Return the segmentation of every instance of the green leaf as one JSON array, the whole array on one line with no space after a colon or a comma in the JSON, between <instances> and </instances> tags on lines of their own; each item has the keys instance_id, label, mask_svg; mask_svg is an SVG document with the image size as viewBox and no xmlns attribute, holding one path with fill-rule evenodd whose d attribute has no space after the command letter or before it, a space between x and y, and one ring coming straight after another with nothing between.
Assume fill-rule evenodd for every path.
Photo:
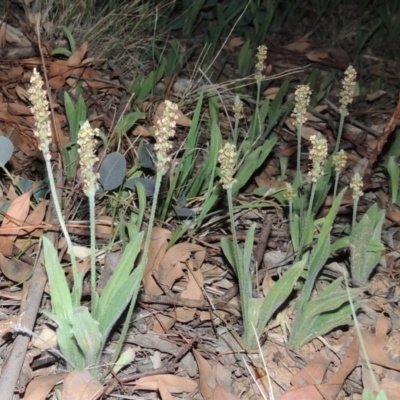
<instances>
[{"instance_id":1,"label":"green leaf","mask_svg":"<svg viewBox=\"0 0 400 400\"><path fill-rule=\"evenodd\" d=\"M260 310L259 317L256 328L257 335L260 337L266 325L278 309L288 298L292 292L295 285L304 269L306 263L305 259L292 266L274 285L269 291L264 299Z\"/></svg>"},{"instance_id":2,"label":"green leaf","mask_svg":"<svg viewBox=\"0 0 400 400\"><path fill-rule=\"evenodd\" d=\"M60 47L56 48L51 52L52 57L53 56L58 55L63 55L67 57L70 57L72 54L72 52L66 48Z\"/></svg>"},{"instance_id":3,"label":"green leaf","mask_svg":"<svg viewBox=\"0 0 400 400\"><path fill-rule=\"evenodd\" d=\"M103 346L112 328L120 317L133 296L136 297L140 287L143 272L142 268L138 267L133 272L126 280L120 283L117 291L113 293L108 304L103 303L102 307L100 307L100 314L98 319L99 323L99 328L102 336Z\"/></svg>"},{"instance_id":4,"label":"green leaf","mask_svg":"<svg viewBox=\"0 0 400 400\"><path fill-rule=\"evenodd\" d=\"M92 317L99 321L101 333L104 334L104 322L102 319L107 311L115 312L112 307L114 306L119 307L119 304L116 304L115 299L119 295L124 284L126 284L128 278L134 266L138 254L141 248L141 244L143 239L143 232L141 232L132 238L125 248L122 258L116 270L106 285L100 298L99 303L99 314ZM128 302L131 299L127 299Z\"/></svg>"},{"instance_id":5,"label":"green leaf","mask_svg":"<svg viewBox=\"0 0 400 400\"><path fill-rule=\"evenodd\" d=\"M61 352L66 359L68 363L68 369L71 370L75 369L82 370L86 367L85 358L77 343L73 334L72 328L71 321L44 310L44 314L57 323L58 327L56 332L57 336L57 341Z\"/></svg>"},{"instance_id":6,"label":"green leaf","mask_svg":"<svg viewBox=\"0 0 400 400\"><path fill-rule=\"evenodd\" d=\"M319 295L319 297L324 297L336 292L340 287L343 281L343 278L338 278L326 287Z\"/></svg>"},{"instance_id":7,"label":"green leaf","mask_svg":"<svg viewBox=\"0 0 400 400\"><path fill-rule=\"evenodd\" d=\"M274 135L263 144L247 156L246 157L244 162L235 176L235 178L237 181L234 185L232 190L234 195L238 192L240 188L247 184L249 180L257 169L263 164L271 151L274 147L278 139L276 135Z\"/></svg>"},{"instance_id":8,"label":"green leaf","mask_svg":"<svg viewBox=\"0 0 400 400\"><path fill-rule=\"evenodd\" d=\"M233 269L237 277L238 275L237 264L234 247L235 246L234 242L229 239L225 237L221 239L221 247L223 251L223 253L227 259L229 263Z\"/></svg>"},{"instance_id":9,"label":"green leaf","mask_svg":"<svg viewBox=\"0 0 400 400\"><path fill-rule=\"evenodd\" d=\"M362 285L366 284L370 275L380 259L383 247L381 244L381 233L385 215L383 211L379 211L376 205L370 206L370 208L353 230L350 238L351 268L352 278Z\"/></svg>"},{"instance_id":10,"label":"green leaf","mask_svg":"<svg viewBox=\"0 0 400 400\"><path fill-rule=\"evenodd\" d=\"M100 360L102 347L102 342L99 327L99 322L93 319L87 307L81 306L74 309L72 317L71 316L73 334L85 358L85 363L87 367L91 366L95 366L97 367Z\"/></svg>"},{"instance_id":11,"label":"green leaf","mask_svg":"<svg viewBox=\"0 0 400 400\"><path fill-rule=\"evenodd\" d=\"M243 78L248 76L250 72L253 67L254 63L253 50L252 52L250 41L248 40L242 47L239 54L238 63L238 69L239 75Z\"/></svg>"},{"instance_id":12,"label":"green leaf","mask_svg":"<svg viewBox=\"0 0 400 400\"><path fill-rule=\"evenodd\" d=\"M120 137L131 129L138 120L143 118L145 117L145 113L137 112L131 112L123 117L122 119L117 125L115 129L116 134Z\"/></svg>"},{"instance_id":13,"label":"green leaf","mask_svg":"<svg viewBox=\"0 0 400 400\"><path fill-rule=\"evenodd\" d=\"M66 26L62 26L62 30L63 29L68 41L72 53L75 53L77 49L76 41L75 40L70 29Z\"/></svg>"},{"instance_id":14,"label":"green leaf","mask_svg":"<svg viewBox=\"0 0 400 400\"><path fill-rule=\"evenodd\" d=\"M58 258L58 254L51 241L44 236L43 238L42 236L46 273L47 271L48 281L50 290L51 302L54 315L64 318L68 322L73 310L71 296L65 275Z\"/></svg>"}]
</instances>

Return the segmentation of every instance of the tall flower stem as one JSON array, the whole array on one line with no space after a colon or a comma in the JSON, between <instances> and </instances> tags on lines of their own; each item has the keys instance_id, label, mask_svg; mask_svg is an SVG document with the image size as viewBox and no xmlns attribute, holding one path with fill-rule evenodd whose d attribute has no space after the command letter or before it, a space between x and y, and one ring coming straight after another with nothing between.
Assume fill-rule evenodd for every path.
<instances>
[{"instance_id":1,"label":"tall flower stem","mask_svg":"<svg viewBox=\"0 0 400 400\"><path fill-rule=\"evenodd\" d=\"M52 196L54 200L54 205L62 232L67 243L68 251L71 259L71 263L74 282L72 297L74 306L79 306L81 299L83 275L78 273L76 260L72 243L69 233L67 229L55 186L55 182L51 162L50 146L52 139L52 130L50 122L49 102L47 98L47 92L43 89L44 83L42 78L35 67L30 78L31 85L28 91L29 95L29 99L32 104L31 110L35 121L35 128L34 133L38 141L38 148L42 151L44 158Z\"/></svg>"},{"instance_id":2,"label":"tall flower stem","mask_svg":"<svg viewBox=\"0 0 400 400\"><path fill-rule=\"evenodd\" d=\"M168 153L172 146L168 139L175 134L175 129L177 116L178 106L170 101L165 101L165 106L162 118L157 122L155 135L156 143L154 147L157 157L157 170L154 194L148 225L141 261L138 267L138 276L142 277L147 264L152 234L153 226L155 219L157 204L163 176L166 174L171 158ZM137 290L131 300L125 321L123 326L122 331L113 356L113 363L117 360L123 345L130 323L137 297Z\"/></svg>"},{"instance_id":3,"label":"tall flower stem","mask_svg":"<svg viewBox=\"0 0 400 400\"><path fill-rule=\"evenodd\" d=\"M339 149L341 139L344 123L344 122L346 115L343 111L340 111L340 119L338 133L337 140L335 146L334 153L337 153Z\"/></svg>"}]
</instances>

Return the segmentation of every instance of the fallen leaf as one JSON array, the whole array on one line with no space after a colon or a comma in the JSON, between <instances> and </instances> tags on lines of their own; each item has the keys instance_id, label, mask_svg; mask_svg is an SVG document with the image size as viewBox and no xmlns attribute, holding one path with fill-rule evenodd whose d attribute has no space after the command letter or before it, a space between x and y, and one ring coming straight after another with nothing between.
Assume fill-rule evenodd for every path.
<instances>
[{"instance_id":1,"label":"fallen leaf","mask_svg":"<svg viewBox=\"0 0 400 400\"><path fill-rule=\"evenodd\" d=\"M290 51L293 51L298 53L302 53L310 47L309 36L310 35L306 35L289 44L283 47L286 49Z\"/></svg>"},{"instance_id":2,"label":"fallen leaf","mask_svg":"<svg viewBox=\"0 0 400 400\"><path fill-rule=\"evenodd\" d=\"M10 280L17 283L22 283L28 280L32 274L33 266L15 258L8 259L0 252L0 268L4 275Z\"/></svg>"},{"instance_id":3,"label":"fallen leaf","mask_svg":"<svg viewBox=\"0 0 400 400\"><path fill-rule=\"evenodd\" d=\"M291 382L292 386L297 387L305 386L307 384L317 384L321 383L323 379L330 364L330 361L327 357L324 351L320 351L306 366L292 377Z\"/></svg>"},{"instance_id":4,"label":"fallen leaf","mask_svg":"<svg viewBox=\"0 0 400 400\"><path fill-rule=\"evenodd\" d=\"M400 363L392 360L387 357L386 353L385 346L388 324L385 316L382 313L378 318L377 323L375 329L375 335L367 330L361 330L361 336L364 343L365 347L369 360L373 364L375 364L398 371L400 371ZM365 362L365 357L362 350L360 350L360 358Z\"/></svg>"},{"instance_id":5,"label":"fallen leaf","mask_svg":"<svg viewBox=\"0 0 400 400\"><path fill-rule=\"evenodd\" d=\"M238 36L231 39L225 44L223 48L227 51L231 51L232 52L236 50L237 48L241 47L244 43L244 41L242 37Z\"/></svg>"},{"instance_id":6,"label":"fallen leaf","mask_svg":"<svg viewBox=\"0 0 400 400\"><path fill-rule=\"evenodd\" d=\"M204 280L203 275L200 269L195 270L193 260L189 260L188 263L189 268L188 275L188 283L186 289L181 292L181 298L183 298L199 300L203 298L203 293L199 285L203 286L202 285ZM196 309L184 307L177 307L175 311L177 321L185 323L192 321L196 313Z\"/></svg>"},{"instance_id":7,"label":"fallen leaf","mask_svg":"<svg viewBox=\"0 0 400 400\"><path fill-rule=\"evenodd\" d=\"M200 391L204 399L205 400L214 400L214 389L208 383L210 376L212 376L212 368L208 363L201 355L197 350L193 349L193 353L195 357L196 361L198 365L199 371Z\"/></svg>"},{"instance_id":8,"label":"fallen leaf","mask_svg":"<svg viewBox=\"0 0 400 400\"><path fill-rule=\"evenodd\" d=\"M0 252L5 256L11 256L13 243L15 239L18 235L24 222L28 215L29 211L30 203L31 191L30 191L20 196L16 199L12 201L8 209L3 221L2 226L0 230Z\"/></svg>"},{"instance_id":9,"label":"fallen leaf","mask_svg":"<svg viewBox=\"0 0 400 400\"><path fill-rule=\"evenodd\" d=\"M80 371L74 370L67 375L64 380L62 392L62 400L95 400L101 397L104 391L104 387L90 372L86 370Z\"/></svg>"},{"instance_id":10,"label":"fallen leaf","mask_svg":"<svg viewBox=\"0 0 400 400\"><path fill-rule=\"evenodd\" d=\"M44 376L37 377L31 380L27 386L26 391L24 396L24 400L45 400L55 385L59 383L64 379L67 374L63 373L59 373L61 374L56 374Z\"/></svg>"},{"instance_id":11,"label":"fallen leaf","mask_svg":"<svg viewBox=\"0 0 400 400\"><path fill-rule=\"evenodd\" d=\"M166 251L168 247L168 241L171 236L171 232L165 229L157 227L154 227L152 233L151 239L148 259L146 267L144 272L143 279L143 283L146 294L159 295L163 293L161 289L153 278L152 273L154 271L158 271L159 265L161 261L164 257Z\"/></svg>"},{"instance_id":12,"label":"fallen leaf","mask_svg":"<svg viewBox=\"0 0 400 400\"><path fill-rule=\"evenodd\" d=\"M379 90L375 92L370 94L367 94L366 97L368 101L373 101L381 97L386 94L386 91L382 90Z\"/></svg>"},{"instance_id":13,"label":"fallen leaf","mask_svg":"<svg viewBox=\"0 0 400 400\"><path fill-rule=\"evenodd\" d=\"M193 252L194 260L194 264L196 269L200 268L204 261L206 253L204 248L199 245L191 243L179 243L168 250L161 262L158 270L160 282L170 288L171 288L175 282L183 276L182 268L180 264L181 262L185 262L191 255Z\"/></svg>"},{"instance_id":14,"label":"fallen leaf","mask_svg":"<svg viewBox=\"0 0 400 400\"><path fill-rule=\"evenodd\" d=\"M168 392L176 394L186 392L191 392L197 388L197 383L191 379L174 375L168 374L163 374L161 375L149 376L141 378L134 382L135 390L149 390L154 391L158 390L160 381L170 391Z\"/></svg>"}]
</instances>

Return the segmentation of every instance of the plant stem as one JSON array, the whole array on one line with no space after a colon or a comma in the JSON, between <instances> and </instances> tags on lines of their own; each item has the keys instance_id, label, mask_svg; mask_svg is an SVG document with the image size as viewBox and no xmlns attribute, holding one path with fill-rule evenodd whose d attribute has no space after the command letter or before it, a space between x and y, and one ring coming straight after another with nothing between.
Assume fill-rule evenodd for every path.
<instances>
[{"instance_id":1,"label":"plant stem","mask_svg":"<svg viewBox=\"0 0 400 400\"><path fill-rule=\"evenodd\" d=\"M342 134L344 123L345 116L341 110L340 112L340 121L339 126L338 135L335 147L334 154L338 152L340 144Z\"/></svg>"},{"instance_id":2,"label":"plant stem","mask_svg":"<svg viewBox=\"0 0 400 400\"><path fill-rule=\"evenodd\" d=\"M310 225L311 215L312 208L316 190L316 185L315 182L312 186L311 191L308 209L304 225L304 231L302 236L301 234L301 241L299 250L298 255L296 259L296 262L298 262L302 256L304 247L306 243L306 238L308 234L308 230Z\"/></svg>"},{"instance_id":3,"label":"plant stem","mask_svg":"<svg viewBox=\"0 0 400 400\"><path fill-rule=\"evenodd\" d=\"M57 195L52 168L51 164L49 160L45 159L45 162L52 196L54 200L54 205L59 221L60 226L63 234L67 243L68 252L70 256L71 260L71 264L74 283L72 294L73 306L77 308L80 304L82 291L82 283L83 275L78 273L76 260L72 243L69 233L66 226L60 205L60 202Z\"/></svg>"},{"instance_id":4,"label":"plant stem","mask_svg":"<svg viewBox=\"0 0 400 400\"><path fill-rule=\"evenodd\" d=\"M337 170L335 177L334 187L333 200L336 198L338 185L340 172L338 171Z\"/></svg>"},{"instance_id":5,"label":"plant stem","mask_svg":"<svg viewBox=\"0 0 400 400\"><path fill-rule=\"evenodd\" d=\"M96 291L96 265L95 267L96 259L96 235L95 212L95 189L93 184L88 193L89 204L90 216L90 230L91 262L91 285L92 315L97 315L98 307L98 302L99 298Z\"/></svg>"},{"instance_id":6,"label":"plant stem","mask_svg":"<svg viewBox=\"0 0 400 400\"><path fill-rule=\"evenodd\" d=\"M299 183L301 186L303 182L302 182L301 163L301 140L302 124L297 124L297 173L299 177Z\"/></svg>"},{"instance_id":7,"label":"plant stem","mask_svg":"<svg viewBox=\"0 0 400 400\"><path fill-rule=\"evenodd\" d=\"M356 219L357 209L359 198L360 197L356 197L354 201L353 211L352 220L352 227L353 231L356 225Z\"/></svg>"},{"instance_id":8,"label":"plant stem","mask_svg":"<svg viewBox=\"0 0 400 400\"><path fill-rule=\"evenodd\" d=\"M148 256L151 240L152 231L155 218L156 211L159 193L160 191L163 174L159 168L157 171L155 187L152 206L150 214L144 247L141 260L139 266L137 267L140 271L139 276L142 277L147 263ZM135 291L130 303L128 311L124 323L119 340L116 347L112 360L112 364L116 362L120 354L131 320L135 304L136 304L137 296L138 291Z\"/></svg>"},{"instance_id":9,"label":"plant stem","mask_svg":"<svg viewBox=\"0 0 400 400\"><path fill-rule=\"evenodd\" d=\"M234 222L233 202L232 189L231 185L227 190L228 204L231 229L233 239L234 261L235 265L233 266L239 282L239 288L241 303L242 316L243 320L243 324L245 331L245 335L247 338L246 330L253 329L249 323L250 322L248 309L250 300L248 294L249 292L246 286L250 283L245 281L245 274L243 270L243 257L239 253L239 247L237 237L236 228Z\"/></svg>"}]
</instances>

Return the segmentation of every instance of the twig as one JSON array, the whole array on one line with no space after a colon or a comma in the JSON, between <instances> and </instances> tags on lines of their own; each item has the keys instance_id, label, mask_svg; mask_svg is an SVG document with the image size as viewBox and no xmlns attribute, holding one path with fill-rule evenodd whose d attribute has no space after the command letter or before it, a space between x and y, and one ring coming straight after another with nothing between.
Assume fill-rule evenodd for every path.
<instances>
[{"instance_id":1,"label":"twig","mask_svg":"<svg viewBox=\"0 0 400 400\"><path fill-rule=\"evenodd\" d=\"M373 129L359 122L353 118L347 115L346 120L349 122L353 125L369 133L373 136L375 137L379 137L381 135ZM339 109L330 101L327 99L323 100L328 104L330 108L332 108L335 112L339 113Z\"/></svg>"}]
</instances>

